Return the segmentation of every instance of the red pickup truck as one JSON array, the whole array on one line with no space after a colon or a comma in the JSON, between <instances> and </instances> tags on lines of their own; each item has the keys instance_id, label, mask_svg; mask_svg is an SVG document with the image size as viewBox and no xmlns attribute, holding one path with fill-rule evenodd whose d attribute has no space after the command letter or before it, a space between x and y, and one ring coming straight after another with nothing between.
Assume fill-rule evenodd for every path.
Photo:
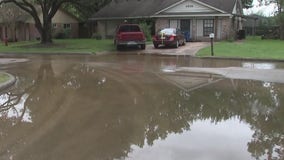
<instances>
[{"instance_id":1,"label":"red pickup truck","mask_svg":"<svg viewBox=\"0 0 284 160\"><path fill-rule=\"evenodd\" d=\"M114 43L118 51L124 47L133 46L140 46L141 49L145 49L145 44L146 40L145 36L143 32L137 24L122 24L118 26L116 30L116 34L114 39Z\"/></svg>"}]
</instances>

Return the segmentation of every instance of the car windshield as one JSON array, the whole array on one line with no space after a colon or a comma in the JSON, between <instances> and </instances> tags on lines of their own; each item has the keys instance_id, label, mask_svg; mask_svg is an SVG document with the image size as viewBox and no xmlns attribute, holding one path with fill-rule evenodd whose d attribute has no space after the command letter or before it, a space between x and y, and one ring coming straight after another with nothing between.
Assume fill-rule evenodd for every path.
<instances>
[{"instance_id":1,"label":"car windshield","mask_svg":"<svg viewBox=\"0 0 284 160\"><path fill-rule=\"evenodd\" d=\"M140 32L140 30L139 26L133 25L122 25L124 26L120 26L119 31L120 32Z\"/></svg>"},{"instance_id":2,"label":"car windshield","mask_svg":"<svg viewBox=\"0 0 284 160\"><path fill-rule=\"evenodd\" d=\"M176 34L176 29L172 28L166 28L161 30L160 29L159 34L163 34L168 35Z\"/></svg>"}]
</instances>

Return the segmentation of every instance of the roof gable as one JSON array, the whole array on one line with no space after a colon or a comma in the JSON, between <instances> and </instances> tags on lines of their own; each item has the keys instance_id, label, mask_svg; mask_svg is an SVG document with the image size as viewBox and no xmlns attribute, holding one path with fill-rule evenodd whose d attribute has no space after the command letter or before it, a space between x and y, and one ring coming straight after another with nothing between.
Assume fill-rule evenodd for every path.
<instances>
[{"instance_id":1,"label":"roof gable","mask_svg":"<svg viewBox=\"0 0 284 160\"><path fill-rule=\"evenodd\" d=\"M161 13L162 14L172 14L185 13L189 14L194 13L216 13L216 12L220 13L224 13L225 12L218 9L207 5L198 1L192 0L185 0L178 4L169 8L167 8L157 13L157 14Z\"/></svg>"}]
</instances>

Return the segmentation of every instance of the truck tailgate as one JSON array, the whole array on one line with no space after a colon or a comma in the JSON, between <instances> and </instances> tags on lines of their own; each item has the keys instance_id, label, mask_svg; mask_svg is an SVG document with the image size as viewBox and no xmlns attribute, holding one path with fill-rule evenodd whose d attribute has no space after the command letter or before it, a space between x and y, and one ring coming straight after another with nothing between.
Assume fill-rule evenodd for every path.
<instances>
[{"instance_id":1,"label":"truck tailgate","mask_svg":"<svg viewBox=\"0 0 284 160\"><path fill-rule=\"evenodd\" d=\"M144 40L145 38L143 34L144 33L138 32L122 32L124 33L120 33L119 36L120 38L119 39L124 41L139 40Z\"/></svg>"}]
</instances>

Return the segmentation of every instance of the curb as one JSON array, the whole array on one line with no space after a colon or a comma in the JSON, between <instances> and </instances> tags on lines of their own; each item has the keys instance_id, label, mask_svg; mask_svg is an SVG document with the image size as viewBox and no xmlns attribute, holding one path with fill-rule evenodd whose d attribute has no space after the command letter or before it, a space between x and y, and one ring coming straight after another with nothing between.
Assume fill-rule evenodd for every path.
<instances>
[{"instance_id":1,"label":"curb","mask_svg":"<svg viewBox=\"0 0 284 160\"><path fill-rule=\"evenodd\" d=\"M23 55L21 56L30 55L94 55L97 53L91 52L58 52L48 53L40 52L42 53L34 52L25 53L23 52L24 53L20 52L0 52L0 53L1 56L5 56L9 55L13 56L17 55L15 56Z\"/></svg>"},{"instance_id":2,"label":"curb","mask_svg":"<svg viewBox=\"0 0 284 160\"><path fill-rule=\"evenodd\" d=\"M9 78L10 79L5 82L1 83L0 84L0 92L12 86L16 82L16 78L12 75L8 73L4 72L0 72L2 74L4 74L8 76Z\"/></svg>"},{"instance_id":3,"label":"curb","mask_svg":"<svg viewBox=\"0 0 284 160\"><path fill-rule=\"evenodd\" d=\"M229 60L233 60L248 61L252 61L267 62L284 62L284 59L276 59L260 58L256 58L242 57L244 58L240 57L228 57L212 56L199 56L193 55L195 56L190 56L192 57L202 59L214 59Z\"/></svg>"}]
</instances>

